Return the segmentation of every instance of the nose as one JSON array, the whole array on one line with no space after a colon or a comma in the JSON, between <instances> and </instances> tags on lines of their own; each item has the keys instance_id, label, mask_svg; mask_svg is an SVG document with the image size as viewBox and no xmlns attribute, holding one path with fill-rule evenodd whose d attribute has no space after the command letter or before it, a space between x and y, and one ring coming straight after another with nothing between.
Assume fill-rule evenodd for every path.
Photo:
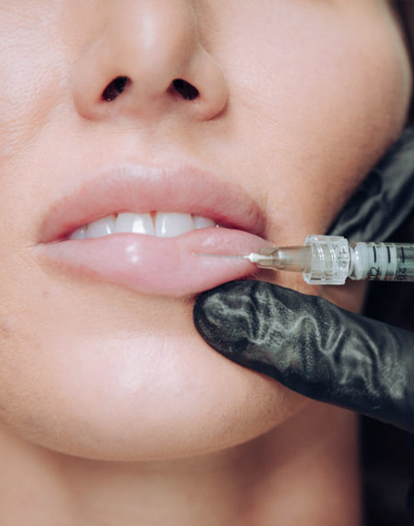
<instances>
[{"instance_id":1,"label":"nose","mask_svg":"<svg viewBox=\"0 0 414 526\"><path fill-rule=\"evenodd\" d=\"M83 52L75 66L74 73L73 96L76 109L82 117L92 120L103 120L118 116L133 115L142 118L156 118L174 112L195 120L211 120L220 114L226 106L228 94L227 83L220 65L202 44L199 35L199 22L191 0L105 0L104 4L99 1L99 8L105 11L97 15L105 18L99 32Z\"/></svg>"}]
</instances>

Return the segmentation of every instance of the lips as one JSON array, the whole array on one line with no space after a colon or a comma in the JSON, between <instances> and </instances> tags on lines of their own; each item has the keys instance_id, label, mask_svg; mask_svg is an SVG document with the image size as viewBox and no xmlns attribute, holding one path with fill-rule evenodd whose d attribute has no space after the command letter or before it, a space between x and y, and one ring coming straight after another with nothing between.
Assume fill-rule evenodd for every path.
<instances>
[{"instance_id":1,"label":"lips","mask_svg":"<svg viewBox=\"0 0 414 526\"><path fill-rule=\"evenodd\" d=\"M231 260L197 257L196 253L242 253L251 252L270 244L260 236L264 229L264 218L256 203L236 186L219 180L213 175L188 166L167 169L127 165L107 171L101 170L82 186L54 203L39 230L37 252L43 262L56 266L64 272L87 275L99 281L108 281L142 293L178 296L197 293L225 282L244 277L253 272L255 268L248 260ZM119 214L125 212L141 214L161 212L193 214L213 220L221 228L201 228L176 237L164 238L143 234L121 233L90 239L69 239L70 235L80 227L112 214Z\"/></svg>"}]
</instances>

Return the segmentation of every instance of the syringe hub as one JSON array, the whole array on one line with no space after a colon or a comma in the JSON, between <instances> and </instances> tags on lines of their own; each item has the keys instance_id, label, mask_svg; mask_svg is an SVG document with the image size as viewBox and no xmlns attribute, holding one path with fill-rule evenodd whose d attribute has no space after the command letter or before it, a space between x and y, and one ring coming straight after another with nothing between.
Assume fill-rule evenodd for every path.
<instances>
[{"instance_id":1,"label":"syringe hub","mask_svg":"<svg viewBox=\"0 0 414 526\"><path fill-rule=\"evenodd\" d=\"M246 258L256 264L261 268L302 272L304 280L308 283L313 284L343 284L348 276L350 264L350 256L348 242L345 238L337 236L307 236L304 246L274 247L261 249L256 253L251 254Z\"/></svg>"}]
</instances>

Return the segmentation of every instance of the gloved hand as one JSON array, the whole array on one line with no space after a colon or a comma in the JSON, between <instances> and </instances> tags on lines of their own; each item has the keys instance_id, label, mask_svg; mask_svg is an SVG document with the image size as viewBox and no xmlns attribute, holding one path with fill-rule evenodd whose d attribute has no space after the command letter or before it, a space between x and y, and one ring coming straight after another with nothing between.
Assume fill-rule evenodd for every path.
<instances>
[{"instance_id":1,"label":"gloved hand","mask_svg":"<svg viewBox=\"0 0 414 526\"><path fill-rule=\"evenodd\" d=\"M311 398L357 411L389 423L414 433L414 334L346 311L319 297L305 295L289 289L259 281L236 281L228 283L201 295L195 304L194 317L196 327L207 343L223 355L242 365L268 375L290 388Z\"/></svg>"},{"instance_id":2,"label":"gloved hand","mask_svg":"<svg viewBox=\"0 0 414 526\"><path fill-rule=\"evenodd\" d=\"M264 282L250 281L239 281L226 284L200 295L194 306L194 323L202 337L216 350L231 360L272 377L288 387L311 398L357 411L414 433L414 333L392 327L343 310L318 297L309 296ZM328 233L332 235L342 235L352 241L384 241L399 227L414 209L414 130L407 128L399 141L377 165L348 203Z\"/></svg>"}]
</instances>

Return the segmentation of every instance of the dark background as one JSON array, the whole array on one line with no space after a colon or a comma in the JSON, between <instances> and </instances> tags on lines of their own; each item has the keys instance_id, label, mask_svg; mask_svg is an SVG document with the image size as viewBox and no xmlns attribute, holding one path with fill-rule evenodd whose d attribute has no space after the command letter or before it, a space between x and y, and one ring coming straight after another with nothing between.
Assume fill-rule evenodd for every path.
<instances>
[{"instance_id":1,"label":"dark background","mask_svg":"<svg viewBox=\"0 0 414 526\"><path fill-rule=\"evenodd\" d=\"M407 433L369 418L361 417L361 452L366 526L414 526L414 520L410 518L405 503L407 493L414 475L414 438ZM414 283L374 283L370 285L365 312L368 316L408 330L414 331ZM392 237L391 241L400 242L414 242L414 216L412 216L402 228Z\"/></svg>"}]
</instances>

